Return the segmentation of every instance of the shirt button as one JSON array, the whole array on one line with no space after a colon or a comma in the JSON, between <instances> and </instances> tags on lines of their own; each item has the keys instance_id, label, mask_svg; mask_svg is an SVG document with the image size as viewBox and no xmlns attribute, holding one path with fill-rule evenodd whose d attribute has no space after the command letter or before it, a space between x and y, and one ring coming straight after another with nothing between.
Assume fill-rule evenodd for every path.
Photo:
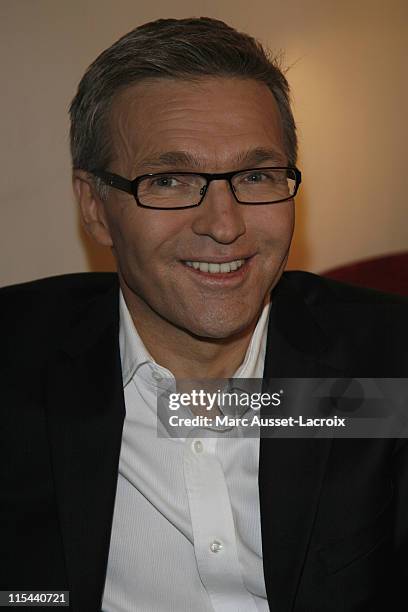
<instances>
[{"instance_id":1,"label":"shirt button","mask_svg":"<svg viewBox=\"0 0 408 612\"><path fill-rule=\"evenodd\" d=\"M200 440L196 440L193 444L193 448L196 453L200 453L203 452L204 446L203 448L203 444Z\"/></svg>"},{"instance_id":2,"label":"shirt button","mask_svg":"<svg viewBox=\"0 0 408 612\"><path fill-rule=\"evenodd\" d=\"M152 373L152 377L158 382L162 381L162 377L158 372L154 370Z\"/></svg>"},{"instance_id":3,"label":"shirt button","mask_svg":"<svg viewBox=\"0 0 408 612\"><path fill-rule=\"evenodd\" d=\"M217 540L215 540L210 544L210 548L211 552L216 553L220 552L223 548L223 547L222 543Z\"/></svg>"}]
</instances>

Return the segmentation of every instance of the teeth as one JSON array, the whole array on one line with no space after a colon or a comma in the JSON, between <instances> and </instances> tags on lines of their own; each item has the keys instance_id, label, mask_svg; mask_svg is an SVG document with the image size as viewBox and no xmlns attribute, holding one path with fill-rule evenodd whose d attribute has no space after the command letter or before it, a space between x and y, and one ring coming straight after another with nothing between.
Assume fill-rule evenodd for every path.
<instances>
[{"instance_id":1,"label":"teeth","mask_svg":"<svg viewBox=\"0 0 408 612\"><path fill-rule=\"evenodd\" d=\"M228 273L234 271L238 269L245 263L245 259L241 259L219 264L219 263L202 262L194 261L186 261L185 264L190 267L203 272L208 272L216 274L219 273Z\"/></svg>"}]
</instances>

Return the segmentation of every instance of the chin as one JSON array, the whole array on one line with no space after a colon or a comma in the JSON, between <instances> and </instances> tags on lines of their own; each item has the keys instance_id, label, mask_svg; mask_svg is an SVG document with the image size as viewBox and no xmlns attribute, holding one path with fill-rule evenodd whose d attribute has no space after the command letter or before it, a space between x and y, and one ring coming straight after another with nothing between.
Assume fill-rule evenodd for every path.
<instances>
[{"instance_id":1,"label":"chin","mask_svg":"<svg viewBox=\"0 0 408 612\"><path fill-rule=\"evenodd\" d=\"M255 317L255 312L252 317L248 317L248 313L246 311L245 316L237 317L232 320L231 313L225 313L225 316L220 315L220 313L208 313L206 317L191 321L190 325L184 327L188 332L198 337L218 340L231 338L245 332L250 327L253 322Z\"/></svg>"}]
</instances>

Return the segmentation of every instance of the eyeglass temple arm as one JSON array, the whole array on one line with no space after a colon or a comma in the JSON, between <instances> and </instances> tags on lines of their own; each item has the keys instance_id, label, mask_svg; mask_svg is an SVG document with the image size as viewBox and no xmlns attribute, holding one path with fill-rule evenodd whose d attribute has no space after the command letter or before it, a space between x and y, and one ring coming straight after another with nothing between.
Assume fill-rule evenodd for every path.
<instances>
[{"instance_id":1,"label":"eyeglass temple arm","mask_svg":"<svg viewBox=\"0 0 408 612\"><path fill-rule=\"evenodd\" d=\"M99 178L106 184L110 186L131 194L133 194L132 181L115 174L99 170L95 170L90 173Z\"/></svg>"}]
</instances>

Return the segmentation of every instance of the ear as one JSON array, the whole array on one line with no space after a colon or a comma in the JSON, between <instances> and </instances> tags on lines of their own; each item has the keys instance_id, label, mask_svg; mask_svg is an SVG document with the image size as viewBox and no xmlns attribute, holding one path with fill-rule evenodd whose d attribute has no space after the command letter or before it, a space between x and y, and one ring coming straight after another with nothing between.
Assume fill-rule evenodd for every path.
<instances>
[{"instance_id":1,"label":"ear","mask_svg":"<svg viewBox=\"0 0 408 612\"><path fill-rule=\"evenodd\" d=\"M82 223L87 233L100 245L112 247L113 243L106 215L104 204L98 196L93 180L86 171L80 170L74 170L73 175L73 188L76 199L79 205Z\"/></svg>"}]
</instances>

